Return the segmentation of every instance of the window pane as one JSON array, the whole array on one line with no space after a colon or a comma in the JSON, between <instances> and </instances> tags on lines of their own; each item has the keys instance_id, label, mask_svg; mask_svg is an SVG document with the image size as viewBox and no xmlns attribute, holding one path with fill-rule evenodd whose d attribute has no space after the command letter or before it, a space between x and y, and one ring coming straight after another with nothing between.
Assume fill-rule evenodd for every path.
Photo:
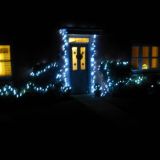
<instances>
[{"instance_id":1,"label":"window pane","mask_svg":"<svg viewBox=\"0 0 160 160\"><path fill-rule=\"evenodd\" d=\"M158 47L152 47L152 57L158 57Z\"/></svg>"},{"instance_id":2,"label":"window pane","mask_svg":"<svg viewBox=\"0 0 160 160\"><path fill-rule=\"evenodd\" d=\"M69 38L69 43L89 43L89 38Z\"/></svg>"},{"instance_id":3,"label":"window pane","mask_svg":"<svg viewBox=\"0 0 160 160\"><path fill-rule=\"evenodd\" d=\"M138 57L139 55L139 47L132 47L132 57Z\"/></svg>"},{"instance_id":4,"label":"window pane","mask_svg":"<svg viewBox=\"0 0 160 160\"><path fill-rule=\"evenodd\" d=\"M78 69L77 58L77 47L72 47L72 70L74 71Z\"/></svg>"},{"instance_id":5,"label":"window pane","mask_svg":"<svg viewBox=\"0 0 160 160\"><path fill-rule=\"evenodd\" d=\"M11 62L0 62L0 76L11 76L12 72L11 74Z\"/></svg>"},{"instance_id":6,"label":"window pane","mask_svg":"<svg viewBox=\"0 0 160 160\"><path fill-rule=\"evenodd\" d=\"M82 56L81 63L81 70L85 70L86 68L86 47L81 47L80 50Z\"/></svg>"},{"instance_id":7,"label":"window pane","mask_svg":"<svg viewBox=\"0 0 160 160\"><path fill-rule=\"evenodd\" d=\"M149 59L147 58L143 58L142 61L142 68L143 70L148 69L149 69Z\"/></svg>"},{"instance_id":8,"label":"window pane","mask_svg":"<svg viewBox=\"0 0 160 160\"><path fill-rule=\"evenodd\" d=\"M132 58L132 61L131 62L134 69L138 69L138 58Z\"/></svg>"},{"instance_id":9,"label":"window pane","mask_svg":"<svg viewBox=\"0 0 160 160\"><path fill-rule=\"evenodd\" d=\"M148 57L149 55L149 47L143 47L142 56L143 57Z\"/></svg>"},{"instance_id":10,"label":"window pane","mask_svg":"<svg viewBox=\"0 0 160 160\"><path fill-rule=\"evenodd\" d=\"M154 69L158 68L158 58L153 58L152 61L152 68Z\"/></svg>"},{"instance_id":11,"label":"window pane","mask_svg":"<svg viewBox=\"0 0 160 160\"><path fill-rule=\"evenodd\" d=\"M3 60L10 60L11 59L10 56L10 46L6 45L0 45L0 61Z\"/></svg>"}]
</instances>

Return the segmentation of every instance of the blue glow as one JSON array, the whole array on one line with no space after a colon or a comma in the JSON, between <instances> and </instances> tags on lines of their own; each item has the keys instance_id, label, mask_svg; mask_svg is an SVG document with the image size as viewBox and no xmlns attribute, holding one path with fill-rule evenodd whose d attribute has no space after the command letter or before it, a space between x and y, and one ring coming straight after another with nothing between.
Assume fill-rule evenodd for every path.
<instances>
[{"instance_id":1,"label":"blue glow","mask_svg":"<svg viewBox=\"0 0 160 160\"><path fill-rule=\"evenodd\" d=\"M91 93L93 94L95 90L95 81L96 75L95 77L96 69L96 63L95 59L96 53L96 40L97 36L95 35L93 35L91 39L93 40L91 40L91 44L90 48L91 46L91 51L90 64L91 80L90 85L91 83L90 89L91 87Z\"/></svg>"},{"instance_id":2,"label":"blue glow","mask_svg":"<svg viewBox=\"0 0 160 160\"><path fill-rule=\"evenodd\" d=\"M48 65L43 69L35 72L31 72L30 75L32 77L38 77L43 74L45 73L52 68L57 68L58 66L59 65L55 62L56 63L52 63Z\"/></svg>"},{"instance_id":3,"label":"blue glow","mask_svg":"<svg viewBox=\"0 0 160 160\"><path fill-rule=\"evenodd\" d=\"M63 91L66 92L66 90L71 88L70 85L69 70L69 61L68 46L69 46L68 41L68 34L66 29L60 29L59 32L62 38L62 44L63 42L62 46L63 58L64 63L61 70L60 69L60 73L58 73L57 78L58 79L60 80L58 81L62 81L64 82L64 86L62 88Z\"/></svg>"}]
</instances>

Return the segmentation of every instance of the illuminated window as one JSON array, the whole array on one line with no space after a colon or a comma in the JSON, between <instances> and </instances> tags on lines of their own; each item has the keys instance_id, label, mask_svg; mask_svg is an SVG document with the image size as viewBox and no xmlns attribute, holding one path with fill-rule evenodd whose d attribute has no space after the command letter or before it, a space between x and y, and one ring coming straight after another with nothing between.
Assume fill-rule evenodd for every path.
<instances>
[{"instance_id":1,"label":"illuminated window","mask_svg":"<svg viewBox=\"0 0 160 160\"><path fill-rule=\"evenodd\" d=\"M131 61L132 65L134 68L135 69L141 68L142 70L153 69L157 69L159 66L159 47L155 46L150 47L148 46L144 46L141 48L137 46L135 47L136 46L132 47L132 59Z\"/></svg>"},{"instance_id":2,"label":"illuminated window","mask_svg":"<svg viewBox=\"0 0 160 160\"><path fill-rule=\"evenodd\" d=\"M152 57L151 64L151 68L154 69L158 68L158 47L154 46L153 48L152 46Z\"/></svg>"},{"instance_id":3,"label":"illuminated window","mask_svg":"<svg viewBox=\"0 0 160 160\"><path fill-rule=\"evenodd\" d=\"M80 50L80 54L82 55L81 64L81 70L85 70L86 68L86 47L81 47Z\"/></svg>"},{"instance_id":4,"label":"illuminated window","mask_svg":"<svg viewBox=\"0 0 160 160\"><path fill-rule=\"evenodd\" d=\"M134 69L138 69L138 58L132 58L132 61L131 62Z\"/></svg>"},{"instance_id":5,"label":"illuminated window","mask_svg":"<svg viewBox=\"0 0 160 160\"><path fill-rule=\"evenodd\" d=\"M143 58L142 61L142 69L144 70L149 69L149 58Z\"/></svg>"},{"instance_id":6,"label":"illuminated window","mask_svg":"<svg viewBox=\"0 0 160 160\"><path fill-rule=\"evenodd\" d=\"M143 64L142 67L143 70L147 70L148 69L148 65L147 64Z\"/></svg>"},{"instance_id":7,"label":"illuminated window","mask_svg":"<svg viewBox=\"0 0 160 160\"><path fill-rule=\"evenodd\" d=\"M139 51L139 47L135 46L137 47L132 47L132 58L131 63L134 69L138 69L138 63Z\"/></svg>"},{"instance_id":8,"label":"illuminated window","mask_svg":"<svg viewBox=\"0 0 160 160\"><path fill-rule=\"evenodd\" d=\"M152 47L152 57L158 57L158 47Z\"/></svg>"},{"instance_id":9,"label":"illuminated window","mask_svg":"<svg viewBox=\"0 0 160 160\"><path fill-rule=\"evenodd\" d=\"M148 57L149 55L149 47L145 47L147 46L143 47L142 52L142 57Z\"/></svg>"},{"instance_id":10,"label":"illuminated window","mask_svg":"<svg viewBox=\"0 0 160 160\"><path fill-rule=\"evenodd\" d=\"M89 38L75 38L71 37L70 39L69 37L69 43L89 43Z\"/></svg>"},{"instance_id":11,"label":"illuminated window","mask_svg":"<svg viewBox=\"0 0 160 160\"><path fill-rule=\"evenodd\" d=\"M146 70L150 68L149 61L149 47L148 46L144 46L142 49L142 70Z\"/></svg>"},{"instance_id":12,"label":"illuminated window","mask_svg":"<svg viewBox=\"0 0 160 160\"><path fill-rule=\"evenodd\" d=\"M138 58L139 54L139 47L132 47L132 57L137 58Z\"/></svg>"},{"instance_id":13,"label":"illuminated window","mask_svg":"<svg viewBox=\"0 0 160 160\"><path fill-rule=\"evenodd\" d=\"M152 58L152 63L151 67L154 69L158 68L158 58Z\"/></svg>"},{"instance_id":14,"label":"illuminated window","mask_svg":"<svg viewBox=\"0 0 160 160\"><path fill-rule=\"evenodd\" d=\"M12 76L10 75L12 75L11 66L11 61L10 50L10 46L6 45L1 45L0 48L0 77Z\"/></svg>"},{"instance_id":15,"label":"illuminated window","mask_svg":"<svg viewBox=\"0 0 160 160\"><path fill-rule=\"evenodd\" d=\"M77 55L77 47L72 47L72 70L74 71L78 69Z\"/></svg>"}]
</instances>

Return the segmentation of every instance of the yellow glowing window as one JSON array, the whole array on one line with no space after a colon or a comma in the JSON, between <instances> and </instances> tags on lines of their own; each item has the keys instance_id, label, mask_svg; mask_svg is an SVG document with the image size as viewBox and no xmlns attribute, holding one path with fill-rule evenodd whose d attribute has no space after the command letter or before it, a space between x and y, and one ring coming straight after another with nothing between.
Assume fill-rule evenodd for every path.
<instances>
[{"instance_id":1,"label":"yellow glowing window","mask_svg":"<svg viewBox=\"0 0 160 160\"><path fill-rule=\"evenodd\" d=\"M138 58L132 58L132 61L131 62L134 69L138 69Z\"/></svg>"},{"instance_id":2,"label":"yellow glowing window","mask_svg":"<svg viewBox=\"0 0 160 160\"><path fill-rule=\"evenodd\" d=\"M142 67L143 70L147 70L148 69L148 65L147 64L143 64Z\"/></svg>"},{"instance_id":3,"label":"yellow glowing window","mask_svg":"<svg viewBox=\"0 0 160 160\"><path fill-rule=\"evenodd\" d=\"M6 77L4 76L10 76L12 75L11 66L11 61L10 50L10 46L6 45L0 45L0 74L1 78L2 76Z\"/></svg>"},{"instance_id":4,"label":"yellow glowing window","mask_svg":"<svg viewBox=\"0 0 160 160\"><path fill-rule=\"evenodd\" d=\"M77 55L77 47L72 47L72 70L74 71L78 69Z\"/></svg>"},{"instance_id":5,"label":"yellow glowing window","mask_svg":"<svg viewBox=\"0 0 160 160\"><path fill-rule=\"evenodd\" d=\"M138 57L139 55L139 47L132 47L132 57Z\"/></svg>"},{"instance_id":6,"label":"yellow glowing window","mask_svg":"<svg viewBox=\"0 0 160 160\"><path fill-rule=\"evenodd\" d=\"M158 58L152 58L152 63L151 67L154 69L158 68Z\"/></svg>"},{"instance_id":7,"label":"yellow glowing window","mask_svg":"<svg viewBox=\"0 0 160 160\"><path fill-rule=\"evenodd\" d=\"M149 69L149 59L147 58L143 58L142 61L142 69L144 70Z\"/></svg>"},{"instance_id":8,"label":"yellow glowing window","mask_svg":"<svg viewBox=\"0 0 160 160\"><path fill-rule=\"evenodd\" d=\"M152 47L152 57L158 57L158 47Z\"/></svg>"},{"instance_id":9,"label":"yellow glowing window","mask_svg":"<svg viewBox=\"0 0 160 160\"><path fill-rule=\"evenodd\" d=\"M81 47L80 49L80 53L82 56L81 63L80 61L81 65L81 70L85 70L86 68L86 47Z\"/></svg>"},{"instance_id":10,"label":"yellow glowing window","mask_svg":"<svg viewBox=\"0 0 160 160\"><path fill-rule=\"evenodd\" d=\"M143 47L142 56L143 57L148 57L149 55L149 47Z\"/></svg>"},{"instance_id":11,"label":"yellow glowing window","mask_svg":"<svg viewBox=\"0 0 160 160\"><path fill-rule=\"evenodd\" d=\"M69 39L69 43L89 43L89 38L76 38L70 37Z\"/></svg>"}]
</instances>

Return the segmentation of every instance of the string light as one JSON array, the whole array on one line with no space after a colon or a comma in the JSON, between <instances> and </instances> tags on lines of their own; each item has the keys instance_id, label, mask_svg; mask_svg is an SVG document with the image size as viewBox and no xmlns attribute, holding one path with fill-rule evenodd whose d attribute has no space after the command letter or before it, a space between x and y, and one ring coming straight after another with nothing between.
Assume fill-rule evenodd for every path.
<instances>
[{"instance_id":1,"label":"string light","mask_svg":"<svg viewBox=\"0 0 160 160\"><path fill-rule=\"evenodd\" d=\"M63 42L62 46L63 60L63 64L62 68L61 68L59 73L57 74L56 78L59 82L63 82L64 84L62 88L60 89L64 92L66 92L71 89L70 83L69 72L69 61L68 46L69 48L68 39L68 34L66 29L60 29L59 32L62 38L62 44Z\"/></svg>"},{"instance_id":2,"label":"string light","mask_svg":"<svg viewBox=\"0 0 160 160\"><path fill-rule=\"evenodd\" d=\"M92 50L93 52L94 50L94 54L92 54L91 62L91 88L93 93L95 93L98 89L101 93L100 96L104 96L109 93L118 86L120 85L118 84L128 85L133 84L137 85L141 85L144 81L146 79L144 76L134 75L123 80L121 80L117 81L112 79L111 75L111 71L109 65L114 63L114 61L102 61L98 66L96 69L95 54L95 45ZM40 86L38 86L34 83L30 82L28 82L25 86L19 90L17 88L13 87L10 85L6 85L0 89L0 96L14 96L18 98L22 97L24 95L28 92L35 92L44 94L44 93L48 92L48 90L52 88L53 89L55 85L52 83L50 83L44 87ZM96 73L102 69L104 72L104 78L102 83L100 84L95 84L96 77ZM49 65L45 67L46 70L38 71L37 72L32 74L32 76L38 76L46 72L47 69L49 70L50 68L59 66L55 63L53 64L51 64L50 67L48 67ZM67 82L67 78L66 73L64 74L62 74L63 68L59 70L60 74L58 73L57 72L56 79L62 80L63 78L65 82ZM66 86L70 83L66 83L66 85L64 85L59 89L63 92L68 92L66 91L71 90L71 88L70 86ZM127 62L116 62L116 65L120 67L121 66L126 66L130 64ZM65 73L69 71L65 69Z\"/></svg>"},{"instance_id":3,"label":"string light","mask_svg":"<svg viewBox=\"0 0 160 160\"><path fill-rule=\"evenodd\" d=\"M121 84L124 84L122 85L126 86L131 84L140 85L147 79L145 77L140 75L141 76L137 75L132 75L131 77L127 77L122 80L115 80L111 78L111 71L109 67L109 65L114 64L112 63L117 64L115 65L119 67L121 66L125 66L129 65L129 62L121 61L105 61L107 62L102 61L98 67L97 67L99 72L102 69L104 72L103 82L100 83L102 84L95 85L95 87L93 88L95 88L94 92L99 91L101 92L101 95L99 96L104 96L112 91Z\"/></svg>"},{"instance_id":4,"label":"string light","mask_svg":"<svg viewBox=\"0 0 160 160\"><path fill-rule=\"evenodd\" d=\"M52 63L48 65L44 68L41 70L34 72L32 71L30 74L31 77L39 77L41 75L45 73L51 69L59 67L57 66L59 65L55 62L56 63Z\"/></svg>"},{"instance_id":5,"label":"string light","mask_svg":"<svg viewBox=\"0 0 160 160\"><path fill-rule=\"evenodd\" d=\"M90 82L91 88L90 86L91 90L92 95L94 93L96 88L95 87L96 72L96 63L95 59L96 53L96 40L97 36L95 35L93 35L91 39L91 41L92 39L90 48L91 52L90 65Z\"/></svg>"},{"instance_id":6,"label":"string light","mask_svg":"<svg viewBox=\"0 0 160 160\"><path fill-rule=\"evenodd\" d=\"M46 87L38 86L35 84L31 82L29 82L24 86L26 87L24 87L19 90L17 88L13 87L10 85L6 85L0 89L0 95L3 96L13 96L17 98L19 98L26 94L28 92L33 92L33 91L35 92L44 94L44 93L48 92L49 89L52 89L56 86L52 83L51 83L45 86Z\"/></svg>"},{"instance_id":7,"label":"string light","mask_svg":"<svg viewBox=\"0 0 160 160\"><path fill-rule=\"evenodd\" d=\"M92 35L90 38L90 87L90 91L93 95L96 91L100 90L100 96L104 96L111 92L112 91L121 84L126 85L134 84L138 85L142 84L145 79L143 76L134 76L128 77L122 80L116 80L112 78L110 66L112 64L117 64L115 65L119 67L121 66L125 66L129 65L129 62L125 61L102 61L99 66L96 63L96 43L97 35ZM62 42L62 56L63 64L61 68L57 73L56 78L57 81L62 83L62 85L60 88L61 92L68 92L70 89L71 91L70 78L69 55L68 50L69 52L68 34L66 29L60 29L59 32L61 36ZM28 82L25 86L25 87L19 90L15 88L10 85L6 85L0 89L0 95L3 96L14 96L18 98L21 97L27 93L32 91L40 93L46 93L50 88L54 88L55 85L52 83L50 83L44 87L40 86L38 86L32 82ZM30 73L30 77L38 77L51 69L55 68L59 68L57 63L51 63L45 67L41 70L35 72L33 71ZM97 73L102 69L104 73L103 81L100 82L100 84L96 84Z\"/></svg>"}]
</instances>

